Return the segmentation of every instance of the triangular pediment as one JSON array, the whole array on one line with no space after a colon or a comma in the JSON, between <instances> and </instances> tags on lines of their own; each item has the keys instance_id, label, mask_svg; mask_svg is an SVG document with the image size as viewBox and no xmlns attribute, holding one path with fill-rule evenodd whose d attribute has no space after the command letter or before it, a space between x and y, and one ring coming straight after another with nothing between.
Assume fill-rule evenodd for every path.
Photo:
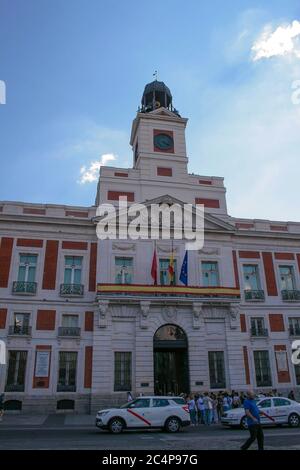
<instances>
[{"instance_id":1,"label":"triangular pediment","mask_svg":"<svg viewBox=\"0 0 300 470\"><path fill-rule=\"evenodd\" d=\"M233 231L236 229L232 225L219 218L215 215L205 212L204 217L204 230L211 231ZM172 196L166 194L150 200L143 201L144 206L150 206L153 204L169 204L167 205L178 204L182 206L187 203Z\"/></svg>"},{"instance_id":2,"label":"triangular pediment","mask_svg":"<svg viewBox=\"0 0 300 470\"><path fill-rule=\"evenodd\" d=\"M147 114L158 116L156 115L162 116L177 117L177 115L171 111L166 108L162 107L156 109L153 111L151 111Z\"/></svg>"}]
</instances>

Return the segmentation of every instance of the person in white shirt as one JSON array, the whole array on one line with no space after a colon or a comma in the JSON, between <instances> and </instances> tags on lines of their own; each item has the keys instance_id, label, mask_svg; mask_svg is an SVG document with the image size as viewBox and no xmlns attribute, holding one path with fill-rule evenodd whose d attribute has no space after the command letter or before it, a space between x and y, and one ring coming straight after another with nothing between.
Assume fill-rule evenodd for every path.
<instances>
[{"instance_id":1,"label":"person in white shirt","mask_svg":"<svg viewBox=\"0 0 300 470\"><path fill-rule=\"evenodd\" d=\"M210 426L212 419L213 402L209 395L208 392L205 392L203 400L205 409L205 424Z\"/></svg>"}]
</instances>

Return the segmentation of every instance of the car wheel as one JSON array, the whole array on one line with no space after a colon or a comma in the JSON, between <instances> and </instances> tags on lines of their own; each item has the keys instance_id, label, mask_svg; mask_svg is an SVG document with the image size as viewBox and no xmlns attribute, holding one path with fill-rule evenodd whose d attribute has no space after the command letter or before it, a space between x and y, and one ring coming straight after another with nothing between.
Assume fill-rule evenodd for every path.
<instances>
[{"instance_id":1,"label":"car wheel","mask_svg":"<svg viewBox=\"0 0 300 470\"><path fill-rule=\"evenodd\" d=\"M242 430L246 430L248 429L247 418L245 415L241 420L240 423L240 427Z\"/></svg>"},{"instance_id":2,"label":"car wheel","mask_svg":"<svg viewBox=\"0 0 300 470\"><path fill-rule=\"evenodd\" d=\"M289 416L288 421L288 423L290 427L299 427L300 421L299 415L295 413L293 413Z\"/></svg>"},{"instance_id":3,"label":"car wheel","mask_svg":"<svg viewBox=\"0 0 300 470\"><path fill-rule=\"evenodd\" d=\"M108 426L109 431L114 434L118 434L122 432L125 426L125 425L124 421L120 418L116 417L117 418L112 418L109 423Z\"/></svg>"},{"instance_id":4,"label":"car wheel","mask_svg":"<svg viewBox=\"0 0 300 470\"><path fill-rule=\"evenodd\" d=\"M179 419L176 417L170 417L166 422L165 427L166 431L172 433L178 432L180 428L181 424Z\"/></svg>"}]
</instances>

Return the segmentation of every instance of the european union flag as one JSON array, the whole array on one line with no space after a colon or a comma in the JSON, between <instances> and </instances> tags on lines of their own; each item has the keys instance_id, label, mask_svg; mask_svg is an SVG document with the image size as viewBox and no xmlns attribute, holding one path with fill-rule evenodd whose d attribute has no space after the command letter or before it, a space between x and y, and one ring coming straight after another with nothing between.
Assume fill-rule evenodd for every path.
<instances>
[{"instance_id":1,"label":"european union flag","mask_svg":"<svg viewBox=\"0 0 300 470\"><path fill-rule=\"evenodd\" d=\"M186 251L183 261L180 274L180 281L187 286L188 284L188 251Z\"/></svg>"}]
</instances>

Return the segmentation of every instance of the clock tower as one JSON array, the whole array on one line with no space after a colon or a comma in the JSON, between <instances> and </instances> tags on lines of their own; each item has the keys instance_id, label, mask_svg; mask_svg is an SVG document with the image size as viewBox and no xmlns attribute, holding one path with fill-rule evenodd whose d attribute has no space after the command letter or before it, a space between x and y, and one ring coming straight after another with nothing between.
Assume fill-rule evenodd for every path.
<instances>
[{"instance_id":1,"label":"clock tower","mask_svg":"<svg viewBox=\"0 0 300 470\"><path fill-rule=\"evenodd\" d=\"M187 122L187 118L182 118L179 113L174 107L172 101L172 95L169 88L162 82L156 80L146 85L142 97L141 104L136 117L133 122L130 141L133 151L133 167L141 172L141 177L152 179L154 175L163 176L168 174L179 178L183 178L187 176L187 164L188 160L186 154L185 130Z\"/></svg>"}]
</instances>

